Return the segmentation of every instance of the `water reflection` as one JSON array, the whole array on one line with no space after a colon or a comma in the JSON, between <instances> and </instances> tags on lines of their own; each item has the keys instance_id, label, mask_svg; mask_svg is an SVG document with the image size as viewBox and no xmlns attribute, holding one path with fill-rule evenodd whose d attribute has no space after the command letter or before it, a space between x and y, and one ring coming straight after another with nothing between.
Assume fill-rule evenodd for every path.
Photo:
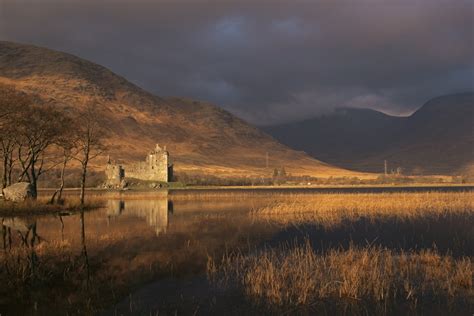
<instances>
[{"instance_id":1,"label":"water reflection","mask_svg":"<svg viewBox=\"0 0 474 316\"><path fill-rule=\"evenodd\" d=\"M169 224L169 216L173 210L173 205L171 201L170 202L166 196L152 200L111 200L107 201L106 213L108 218L108 225L113 225L113 219L129 216L145 219L146 223L153 228L157 236L166 232Z\"/></svg>"},{"instance_id":2,"label":"water reflection","mask_svg":"<svg viewBox=\"0 0 474 316\"><path fill-rule=\"evenodd\" d=\"M202 198L174 197L155 193L151 194L125 194L103 197L104 208L86 212L20 218L16 217L0 218L0 232L3 237L5 251L0 251L0 314L50 314L51 310L72 314L95 314L109 306L129 289L169 276L184 277L199 275L205 271L209 255L221 256L228 248L248 247L271 234L258 225L254 225L247 215L258 203L250 199L220 198L214 199Z\"/></svg>"},{"instance_id":3,"label":"water reflection","mask_svg":"<svg viewBox=\"0 0 474 316\"><path fill-rule=\"evenodd\" d=\"M6 251L7 248L11 249L12 245L12 232L16 232L20 238L22 245L29 246L33 247L36 241L40 241L41 237L37 233L37 220L31 218L10 217L1 219L3 246Z\"/></svg>"}]
</instances>

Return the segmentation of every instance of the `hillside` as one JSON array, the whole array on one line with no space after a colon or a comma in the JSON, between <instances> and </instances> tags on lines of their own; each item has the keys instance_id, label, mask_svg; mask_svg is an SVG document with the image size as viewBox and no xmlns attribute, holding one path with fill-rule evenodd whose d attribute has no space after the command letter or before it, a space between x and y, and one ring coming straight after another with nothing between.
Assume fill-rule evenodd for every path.
<instances>
[{"instance_id":1,"label":"hillside","mask_svg":"<svg viewBox=\"0 0 474 316\"><path fill-rule=\"evenodd\" d=\"M400 117L390 116L370 109L339 109L332 113L309 120L264 128L264 130L283 143L296 149L304 151L328 163L355 170L375 172L382 172L384 168L384 159L388 161L389 170L401 167L409 174L456 174L471 173L474 165L474 92L437 97L429 101L410 117Z\"/></svg>"},{"instance_id":2,"label":"hillside","mask_svg":"<svg viewBox=\"0 0 474 316\"><path fill-rule=\"evenodd\" d=\"M0 83L11 85L17 89L34 95L38 103L51 105L78 112L87 104L93 101L104 120L104 124L110 132L108 152L113 159L126 162L142 160L148 151L157 143L167 146L175 165L175 169L178 174L184 172L191 174L211 174L217 176L261 176L270 175L272 168L284 166L291 173L297 175L330 176L357 175L351 172L330 166L315 159L302 152L293 150L281 144L268 135L218 107L207 103L180 98L161 98L147 92L101 66L72 55L34 46L0 41ZM100 168L105 159L96 162L96 168ZM266 152L269 156L269 168L266 168Z\"/></svg>"}]
</instances>

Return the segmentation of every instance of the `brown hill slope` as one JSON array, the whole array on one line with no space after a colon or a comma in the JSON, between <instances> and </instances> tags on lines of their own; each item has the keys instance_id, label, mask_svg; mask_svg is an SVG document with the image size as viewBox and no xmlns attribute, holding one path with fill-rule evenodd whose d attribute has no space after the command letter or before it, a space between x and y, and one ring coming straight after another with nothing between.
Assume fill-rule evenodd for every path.
<instances>
[{"instance_id":1,"label":"brown hill slope","mask_svg":"<svg viewBox=\"0 0 474 316\"><path fill-rule=\"evenodd\" d=\"M472 172L474 165L474 93L463 93L434 98L424 105L410 117L394 117L373 110L363 109L341 109L332 114L309 120L284 125L265 127L266 131L285 144L318 157L323 161L346 168L363 171L382 172L384 167L384 160L388 160L389 170L400 166L408 173L439 174L463 174Z\"/></svg>"},{"instance_id":2,"label":"brown hill slope","mask_svg":"<svg viewBox=\"0 0 474 316\"><path fill-rule=\"evenodd\" d=\"M77 111L89 102L94 102L105 120L106 127L111 131L108 141L110 154L113 158L129 161L142 160L148 151L153 148L155 143L167 145L175 164L176 172L181 172L202 174L207 173L219 176L252 176L269 175L272 168L284 166L290 173L300 175L329 176L356 175L351 172L330 166L310 157L304 153L293 150L279 143L271 137L222 109L207 103L177 98L164 99L151 94L136 86L105 68L72 55L38 47L7 42L0 42L0 83L13 85L18 89L35 95L39 102ZM268 170L265 168L267 151L270 157Z\"/></svg>"}]
</instances>

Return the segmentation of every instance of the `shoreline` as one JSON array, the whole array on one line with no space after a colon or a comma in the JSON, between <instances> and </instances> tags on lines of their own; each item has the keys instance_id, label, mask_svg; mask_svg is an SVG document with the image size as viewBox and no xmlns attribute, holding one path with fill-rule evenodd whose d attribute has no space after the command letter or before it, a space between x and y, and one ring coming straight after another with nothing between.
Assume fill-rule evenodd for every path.
<instances>
[{"instance_id":1,"label":"shoreline","mask_svg":"<svg viewBox=\"0 0 474 316\"><path fill-rule=\"evenodd\" d=\"M125 190L117 189L89 188L86 189L87 192L145 192L182 191L193 191L220 190L224 191L229 190L285 190L290 189L306 190L329 189L374 189L397 188L401 189L406 188L410 189L417 188L459 188L474 189L474 183L459 184L443 183L430 184L418 183L413 183L411 184L386 184L374 185L370 184L364 185L290 185L264 186L198 186L176 187L153 189L130 188ZM52 192L56 190L56 188L39 188L38 192ZM81 190L78 188L65 188L63 192L75 192Z\"/></svg>"}]
</instances>

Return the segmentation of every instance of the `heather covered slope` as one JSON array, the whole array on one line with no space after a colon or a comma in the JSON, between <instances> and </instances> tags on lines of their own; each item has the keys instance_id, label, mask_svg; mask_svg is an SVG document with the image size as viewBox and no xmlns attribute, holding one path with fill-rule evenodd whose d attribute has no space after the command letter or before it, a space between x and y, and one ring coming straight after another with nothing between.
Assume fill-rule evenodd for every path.
<instances>
[{"instance_id":1,"label":"heather covered slope","mask_svg":"<svg viewBox=\"0 0 474 316\"><path fill-rule=\"evenodd\" d=\"M80 111L84 105L93 102L103 118L106 128L110 131L108 152L114 160L132 161L144 159L144 155L158 143L167 146L175 163L176 172L207 174L219 176L259 176L271 174L271 170L276 167L284 167L294 175L332 176L355 175L357 174L325 164L303 153L290 149L256 128L227 112L213 105L202 102L178 98L161 98L147 92L101 66L69 54L38 47L8 42L0 42L0 83L12 85L18 89L34 95L38 103L49 104L71 111ZM265 168L267 151L269 156L269 168Z\"/></svg>"},{"instance_id":2,"label":"heather covered slope","mask_svg":"<svg viewBox=\"0 0 474 316\"><path fill-rule=\"evenodd\" d=\"M328 163L347 168L363 171L383 172L384 160L388 160L389 170L401 167L408 173L423 174L459 174L472 173L474 162L474 93L462 93L435 98L429 101L410 117L397 117L366 109L339 109L333 113L305 121L282 125L266 127L265 130L283 143L296 149L302 150Z\"/></svg>"}]
</instances>

